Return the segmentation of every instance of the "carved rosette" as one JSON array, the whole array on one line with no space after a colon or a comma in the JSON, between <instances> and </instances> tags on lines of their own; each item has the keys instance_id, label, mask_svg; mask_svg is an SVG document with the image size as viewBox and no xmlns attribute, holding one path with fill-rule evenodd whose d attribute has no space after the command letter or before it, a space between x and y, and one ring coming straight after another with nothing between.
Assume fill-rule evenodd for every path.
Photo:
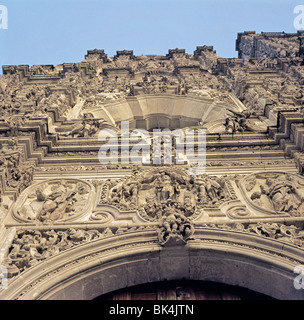
<instances>
[{"instance_id":1,"label":"carved rosette","mask_svg":"<svg viewBox=\"0 0 304 320\"><path fill-rule=\"evenodd\" d=\"M74 179L53 179L45 182L35 184L25 190L16 201L13 208L13 217L19 221L24 222L32 222L46 224L50 224L61 221L75 220L87 212L91 208L94 187L89 183L85 181Z\"/></svg>"},{"instance_id":2,"label":"carved rosette","mask_svg":"<svg viewBox=\"0 0 304 320\"><path fill-rule=\"evenodd\" d=\"M252 174L244 178L240 183L240 187L244 197L249 205L256 210L265 214L274 214L288 216L293 216L297 217L304 216L304 179L296 174L288 174L280 172L269 172L267 173L262 173Z\"/></svg>"}]
</instances>

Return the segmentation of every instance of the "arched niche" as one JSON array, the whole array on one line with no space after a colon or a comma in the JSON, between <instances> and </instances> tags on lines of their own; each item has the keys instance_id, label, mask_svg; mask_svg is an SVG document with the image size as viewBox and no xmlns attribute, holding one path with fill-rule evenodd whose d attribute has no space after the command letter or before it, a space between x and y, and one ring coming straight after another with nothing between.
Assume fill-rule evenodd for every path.
<instances>
[{"instance_id":1,"label":"arched niche","mask_svg":"<svg viewBox=\"0 0 304 320\"><path fill-rule=\"evenodd\" d=\"M221 119L224 120L229 113L227 107L236 111L242 111L238 105L227 106L223 103L216 102L212 99L208 97L198 97L189 95L185 96L181 95L165 94L160 95L154 94L142 95L109 101L108 103L99 104L86 110L86 112L93 114L95 118L103 118L111 124L115 124L119 126L121 121L129 121L130 129L139 128L149 130L156 128L163 129L163 128L174 129L202 125L206 123Z\"/></svg>"}]
</instances>

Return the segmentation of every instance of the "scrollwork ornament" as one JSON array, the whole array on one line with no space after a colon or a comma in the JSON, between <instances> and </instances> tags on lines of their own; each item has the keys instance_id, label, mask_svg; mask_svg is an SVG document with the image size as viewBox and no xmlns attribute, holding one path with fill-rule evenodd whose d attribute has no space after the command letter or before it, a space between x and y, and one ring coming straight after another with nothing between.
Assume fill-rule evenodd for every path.
<instances>
[{"instance_id":1,"label":"scrollwork ornament","mask_svg":"<svg viewBox=\"0 0 304 320\"><path fill-rule=\"evenodd\" d=\"M99 223L108 223L112 221L114 219L112 215L106 212L93 212L90 218L91 221L95 221Z\"/></svg>"}]
</instances>

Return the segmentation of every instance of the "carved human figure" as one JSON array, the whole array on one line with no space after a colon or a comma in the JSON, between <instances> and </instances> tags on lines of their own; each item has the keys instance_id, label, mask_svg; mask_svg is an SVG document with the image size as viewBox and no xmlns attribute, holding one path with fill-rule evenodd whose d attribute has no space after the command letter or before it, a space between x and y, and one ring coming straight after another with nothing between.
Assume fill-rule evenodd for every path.
<instances>
[{"instance_id":1,"label":"carved human figure","mask_svg":"<svg viewBox=\"0 0 304 320\"><path fill-rule=\"evenodd\" d=\"M251 195L251 199L255 204L264 209L274 211L278 213L284 212L296 216L303 215L304 211L304 190L303 185L299 184L297 179L290 175L277 175L265 177L265 180L260 181L259 187L261 191L254 191Z\"/></svg>"},{"instance_id":2,"label":"carved human figure","mask_svg":"<svg viewBox=\"0 0 304 320\"><path fill-rule=\"evenodd\" d=\"M71 131L59 134L66 137L70 136L85 137L89 137L94 136L97 132L99 128L100 130L105 123L107 122L103 119L94 119L93 115L90 114L88 115L85 114L83 120L79 123L74 124Z\"/></svg>"},{"instance_id":3,"label":"carved human figure","mask_svg":"<svg viewBox=\"0 0 304 320\"><path fill-rule=\"evenodd\" d=\"M171 183L171 177L164 172L163 172L159 174L158 175L155 181L156 191L157 200L160 201L165 201L173 197L174 193L175 195L174 188Z\"/></svg>"},{"instance_id":4,"label":"carved human figure","mask_svg":"<svg viewBox=\"0 0 304 320\"><path fill-rule=\"evenodd\" d=\"M83 209L88 206L88 200L90 196L90 189L89 185L81 181L73 181L59 180L60 179L49 182L41 183L36 186L32 186L29 190L25 190L25 195L20 200L21 202L17 205L15 213L17 217L27 221L34 221L45 224L64 219L67 219L81 213ZM21 186L25 187L28 183L27 179L22 178ZM31 174L33 170L29 170L29 174Z\"/></svg>"},{"instance_id":5,"label":"carved human figure","mask_svg":"<svg viewBox=\"0 0 304 320\"><path fill-rule=\"evenodd\" d=\"M173 238L184 243L194 232L193 227L191 223L186 216L180 213L174 212L173 206L171 209L173 210L168 210L167 216L164 216L159 225L158 239L161 244L165 244L168 240Z\"/></svg>"},{"instance_id":6,"label":"carved human figure","mask_svg":"<svg viewBox=\"0 0 304 320\"><path fill-rule=\"evenodd\" d=\"M146 197L146 204L144 208L145 211L147 215L153 218L158 217L156 218L160 218L161 217L160 212L161 211L157 210L157 206L156 202L153 197Z\"/></svg>"},{"instance_id":7,"label":"carved human figure","mask_svg":"<svg viewBox=\"0 0 304 320\"><path fill-rule=\"evenodd\" d=\"M269 178L266 182L267 187L265 188L265 192L273 202L274 208L275 211L284 212L289 212L297 210L301 202L297 199L295 189L290 181L277 181L274 179Z\"/></svg>"},{"instance_id":8,"label":"carved human figure","mask_svg":"<svg viewBox=\"0 0 304 320\"><path fill-rule=\"evenodd\" d=\"M39 187L36 191L37 199L39 201L43 201L44 203L37 218L42 221L46 220L50 220L55 221L63 218L66 213L71 212L72 206L77 200L75 197L77 191L73 190L69 191L65 188L65 190L61 190L55 191L48 195L45 195Z\"/></svg>"},{"instance_id":9,"label":"carved human figure","mask_svg":"<svg viewBox=\"0 0 304 320\"><path fill-rule=\"evenodd\" d=\"M138 198L138 193L139 189L138 186L138 182L136 179L130 178L125 181L125 182L118 185L111 189L111 198L114 203L120 204L128 207L129 205L134 206L137 204Z\"/></svg>"},{"instance_id":10,"label":"carved human figure","mask_svg":"<svg viewBox=\"0 0 304 320\"><path fill-rule=\"evenodd\" d=\"M201 202L208 201L208 202L215 203L220 200L225 198L225 196L223 188L219 182L207 176L203 176L203 177L198 178L195 180L195 184L197 189L197 197L200 203Z\"/></svg>"},{"instance_id":11,"label":"carved human figure","mask_svg":"<svg viewBox=\"0 0 304 320\"><path fill-rule=\"evenodd\" d=\"M190 216L193 212L195 209L195 208L192 203L192 199L190 191L186 191L184 195L184 206L185 214L188 216Z\"/></svg>"},{"instance_id":12,"label":"carved human figure","mask_svg":"<svg viewBox=\"0 0 304 320\"><path fill-rule=\"evenodd\" d=\"M231 110L228 110L233 113L233 115L229 117L227 117L224 124L226 129L226 132L229 133L243 132L248 130L248 126L247 119L250 117L251 113L247 111L244 111L240 113L235 112Z\"/></svg>"}]
</instances>

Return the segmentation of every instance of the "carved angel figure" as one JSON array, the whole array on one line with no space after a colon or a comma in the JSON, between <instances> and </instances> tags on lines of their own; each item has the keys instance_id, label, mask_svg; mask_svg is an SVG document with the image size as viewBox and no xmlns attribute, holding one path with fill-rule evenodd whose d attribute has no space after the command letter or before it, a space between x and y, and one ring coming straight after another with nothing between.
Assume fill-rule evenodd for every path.
<instances>
[{"instance_id":1,"label":"carved angel figure","mask_svg":"<svg viewBox=\"0 0 304 320\"><path fill-rule=\"evenodd\" d=\"M302 216L304 213L304 188L303 183L297 178L294 175L269 173L264 175L257 175L253 181L255 182L252 188L252 192L250 197L251 201L261 208L278 213L287 213L293 216Z\"/></svg>"},{"instance_id":2,"label":"carved angel figure","mask_svg":"<svg viewBox=\"0 0 304 320\"><path fill-rule=\"evenodd\" d=\"M160 243L163 244L167 243L171 239L175 239L175 241L186 243L194 232L193 224L183 214L179 213L174 213L172 210L167 216L163 217L159 225L158 238Z\"/></svg>"},{"instance_id":3,"label":"carved angel figure","mask_svg":"<svg viewBox=\"0 0 304 320\"><path fill-rule=\"evenodd\" d=\"M36 191L38 201L43 201L43 205L37 217L40 221L49 220L53 221L61 219L65 217L66 213L71 212L73 204L77 201L76 196L75 198L76 192L75 190L70 191L66 189L62 192L63 191L55 191L48 195L45 195L39 187Z\"/></svg>"},{"instance_id":4,"label":"carved angel figure","mask_svg":"<svg viewBox=\"0 0 304 320\"><path fill-rule=\"evenodd\" d=\"M226 117L225 124L226 132L229 133L243 132L249 130L248 123L247 119L250 117L251 113L248 111L244 111L240 113L230 110L229 110L233 115L227 118Z\"/></svg>"},{"instance_id":5,"label":"carved angel figure","mask_svg":"<svg viewBox=\"0 0 304 320\"><path fill-rule=\"evenodd\" d=\"M36 221L44 223L50 223L71 217L80 212L85 205L90 193L87 185L81 182L57 181L49 183L45 183L32 188L33 191L26 196L17 210L17 214L21 219L31 221Z\"/></svg>"}]
</instances>

